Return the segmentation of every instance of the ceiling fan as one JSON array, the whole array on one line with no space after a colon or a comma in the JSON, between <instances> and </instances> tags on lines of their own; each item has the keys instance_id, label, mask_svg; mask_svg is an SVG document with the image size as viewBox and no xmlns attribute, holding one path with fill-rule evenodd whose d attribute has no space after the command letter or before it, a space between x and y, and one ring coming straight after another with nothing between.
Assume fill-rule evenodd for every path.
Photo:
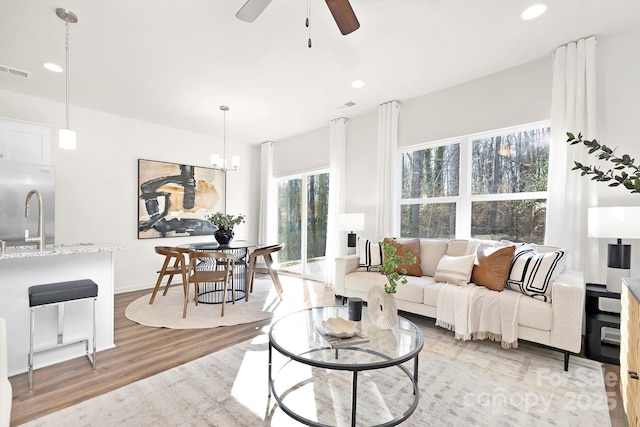
<instances>
[{"instance_id":1,"label":"ceiling fan","mask_svg":"<svg viewBox=\"0 0 640 427\"><path fill-rule=\"evenodd\" d=\"M348 0L325 0L334 19L340 31L344 36L356 30L360 27L358 20ZM247 22L253 22L264 10L272 0L247 0L240 10L236 13L236 17L241 20Z\"/></svg>"}]
</instances>

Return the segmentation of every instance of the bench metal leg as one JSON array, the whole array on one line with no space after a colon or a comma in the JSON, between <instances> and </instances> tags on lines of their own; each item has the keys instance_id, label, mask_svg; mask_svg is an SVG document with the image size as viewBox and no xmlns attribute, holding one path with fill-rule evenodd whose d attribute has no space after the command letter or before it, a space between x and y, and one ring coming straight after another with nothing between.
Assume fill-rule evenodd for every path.
<instances>
[{"instance_id":1,"label":"bench metal leg","mask_svg":"<svg viewBox=\"0 0 640 427\"><path fill-rule=\"evenodd\" d=\"M74 344L85 343L85 350L86 356L93 370L96 370L96 337L97 333L96 304L96 298L92 298L92 353L89 352L89 338L64 344L64 302L49 305L57 305L57 345L52 347L46 348L34 352L35 320L35 308L44 307L48 305L35 306L30 308L30 343L28 359L28 378L29 390L33 389L33 367L35 354Z\"/></svg>"}]
</instances>

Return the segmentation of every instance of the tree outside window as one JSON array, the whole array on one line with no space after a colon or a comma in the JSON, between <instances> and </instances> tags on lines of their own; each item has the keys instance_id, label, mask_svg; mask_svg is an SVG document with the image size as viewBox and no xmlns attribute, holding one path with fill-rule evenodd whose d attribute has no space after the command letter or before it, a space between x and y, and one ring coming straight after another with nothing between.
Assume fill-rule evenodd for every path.
<instances>
[{"instance_id":1,"label":"tree outside window","mask_svg":"<svg viewBox=\"0 0 640 427\"><path fill-rule=\"evenodd\" d=\"M538 243L543 243L545 227L550 129L547 122L480 134L421 146L402 152L401 207L401 237L447 238L472 238L495 240L505 239Z\"/></svg>"}]
</instances>

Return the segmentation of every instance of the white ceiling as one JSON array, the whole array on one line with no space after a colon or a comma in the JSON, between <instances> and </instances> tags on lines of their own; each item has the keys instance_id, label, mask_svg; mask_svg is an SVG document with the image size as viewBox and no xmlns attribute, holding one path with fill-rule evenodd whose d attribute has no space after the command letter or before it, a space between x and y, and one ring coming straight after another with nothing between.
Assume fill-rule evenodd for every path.
<instances>
[{"instance_id":1,"label":"white ceiling","mask_svg":"<svg viewBox=\"0 0 640 427\"><path fill-rule=\"evenodd\" d=\"M603 37L640 23L640 0L550 0L548 13L533 21L522 21L518 14L534 0L350 0L362 28L347 36L341 36L323 0L311 0L311 49L307 48L306 0L274 0L254 23L239 22L234 15L246 0L78 0L50 1L3 0L0 16L0 64L32 72L29 80L0 72L0 88L64 102L64 74L46 71L41 64L48 61L64 65L64 23L54 14L57 7L65 7L78 15L79 21L70 28L70 104L127 117L216 136L222 133L221 103L231 106L227 116L227 139L250 143L282 139L327 125L335 117L352 117L374 110L381 102L412 98L550 55L560 44L594 34ZM350 82L358 77L367 83L363 89L351 89ZM352 100L357 106L338 111L337 107Z\"/></svg>"}]
</instances>

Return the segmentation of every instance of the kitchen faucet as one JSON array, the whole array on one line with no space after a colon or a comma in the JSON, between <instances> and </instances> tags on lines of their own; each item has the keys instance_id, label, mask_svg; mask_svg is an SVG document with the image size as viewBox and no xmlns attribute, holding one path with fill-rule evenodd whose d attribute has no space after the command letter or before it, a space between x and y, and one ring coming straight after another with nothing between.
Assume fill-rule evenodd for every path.
<instances>
[{"instance_id":1,"label":"kitchen faucet","mask_svg":"<svg viewBox=\"0 0 640 427\"><path fill-rule=\"evenodd\" d=\"M29 202L32 196L36 194L38 201L38 235L35 237L28 237L28 230L26 230L25 235L25 242L37 242L38 246L38 250L42 251L45 247L44 215L43 202L42 196L38 190L31 190L28 194L26 198L25 205L25 217L29 219L30 211Z\"/></svg>"}]
</instances>

